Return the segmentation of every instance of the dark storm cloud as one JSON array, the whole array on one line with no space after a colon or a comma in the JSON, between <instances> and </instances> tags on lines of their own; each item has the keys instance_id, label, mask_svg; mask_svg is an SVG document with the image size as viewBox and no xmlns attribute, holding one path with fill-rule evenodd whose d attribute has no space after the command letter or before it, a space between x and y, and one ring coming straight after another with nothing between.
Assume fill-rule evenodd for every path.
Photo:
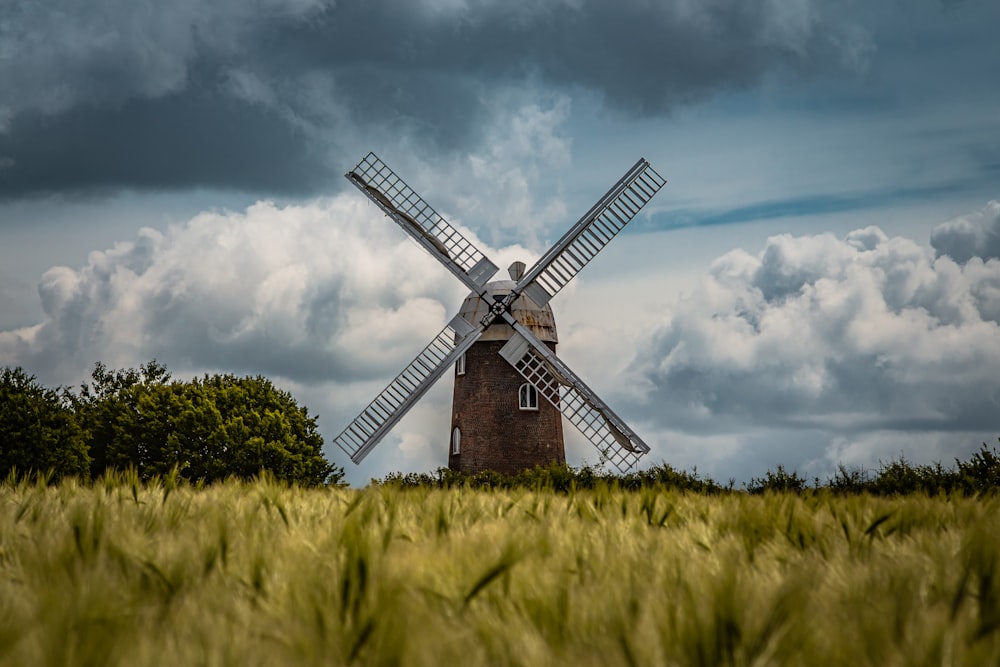
<instances>
[{"instance_id":1,"label":"dark storm cloud","mask_svg":"<svg viewBox=\"0 0 1000 667\"><path fill-rule=\"evenodd\" d=\"M201 185L294 194L322 190L344 160L336 153L359 128L372 136L396 132L445 151L464 145L490 111L486 91L497 85L532 86L596 92L607 107L631 114L657 114L720 89L752 85L768 72L789 68L809 73L853 66L868 47L866 32L833 14L821 0L781 3L764 1L572 3L459 3L274 0L258 3L145 2L130 0L95 7L73 2L19 5L0 26L2 40L0 114L0 196L122 187L174 188Z\"/></svg>"},{"instance_id":2,"label":"dark storm cloud","mask_svg":"<svg viewBox=\"0 0 1000 667\"><path fill-rule=\"evenodd\" d=\"M311 22L298 24L275 34L274 51L285 55L294 68L365 64L370 70L353 90L365 96L365 87L379 92L378 72L405 71L412 73L431 71L481 77L488 80L517 79L533 75L556 85L580 85L600 92L608 105L634 113L657 113L721 87L748 85L758 80L762 73L781 64L803 63L810 68L825 68L841 57L840 49L831 38L846 27L839 19L829 20L819 3L722 2L713 4L680 2L550 3L480 3L460 10L432 13L419 3L380 2L344 3ZM385 99L378 93L371 100Z\"/></svg>"},{"instance_id":3,"label":"dark storm cloud","mask_svg":"<svg viewBox=\"0 0 1000 667\"><path fill-rule=\"evenodd\" d=\"M298 194L314 192L328 183L329 173L323 158L312 150L307 136L262 107L246 104L218 92L188 90L155 99L134 99L110 110L81 105L55 116L25 113L15 118L8 133L0 135L0 153L13 161L10 169L0 171L0 197L112 187L144 188L237 187L260 191Z\"/></svg>"}]
</instances>

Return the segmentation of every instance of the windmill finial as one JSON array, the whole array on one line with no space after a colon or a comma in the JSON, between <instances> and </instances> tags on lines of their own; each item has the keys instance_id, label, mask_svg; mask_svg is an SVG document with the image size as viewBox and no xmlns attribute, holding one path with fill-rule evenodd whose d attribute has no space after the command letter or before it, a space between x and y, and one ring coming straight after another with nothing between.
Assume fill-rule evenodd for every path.
<instances>
[{"instance_id":1,"label":"windmill finial","mask_svg":"<svg viewBox=\"0 0 1000 667\"><path fill-rule=\"evenodd\" d=\"M509 274L512 280L519 281L525 272L526 264L520 261L516 261L508 267Z\"/></svg>"}]
</instances>

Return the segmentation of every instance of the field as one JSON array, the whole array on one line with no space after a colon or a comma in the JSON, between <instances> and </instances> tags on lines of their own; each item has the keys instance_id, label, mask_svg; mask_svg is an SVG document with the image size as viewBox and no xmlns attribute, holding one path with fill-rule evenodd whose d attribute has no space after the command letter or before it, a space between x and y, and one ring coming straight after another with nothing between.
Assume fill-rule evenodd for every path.
<instances>
[{"instance_id":1,"label":"field","mask_svg":"<svg viewBox=\"0 0 1000 667\"><path fill-rule=\"evenodd\" d=\"M997 498L836 496L826 492L753 496L737 492L712 495L646 490L627 492L604 488L566 493L538 490L478 491L466 489L298 489L268 480L194 488L169 481L145 485L126 475L92 485L0 483L0 663L12 665L619 665L983 665L1000 663L1000 502Z\"/></svg>"}]
</instances>

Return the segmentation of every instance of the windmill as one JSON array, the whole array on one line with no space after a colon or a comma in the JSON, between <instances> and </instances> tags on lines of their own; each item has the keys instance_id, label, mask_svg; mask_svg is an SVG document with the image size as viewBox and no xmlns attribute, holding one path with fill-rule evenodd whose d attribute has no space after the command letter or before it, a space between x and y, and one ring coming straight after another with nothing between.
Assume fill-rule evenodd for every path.
<instances>
[{"instance_id":1,"label":"windmill","mask_svg":"<svg viewBox=\"0 0 1000 667\"><path fill-rule=\"evenodd\" d=\"M333 441L356 463L360 463L399 420L448 369L457 364L456 374L468 367L466 355L480 339L502 339L490 366L519 376L518 399L522 406L536 403L540 414L560 413L598 449L601 457L625 473L650 449L555 353L555 324L551 320L551 338L544 340L548 322L538 323L537 318L552 318L548 302L615 237L667 181L642 158L529 269L517 261L510 268L511 281L488 282L499 268L421 198L372 152L344 176L472 291L461 310L417 356ZM556 414L555 426L542 427L545 449L527 453L528 460L507 462L532 468L532 456L550 456L549 460L563 460L561 421ZM468 418L456 391L453 424L450 464L468 454L469 438L461 438L460 420ZM485 426L502 433L507 425L495 421ZM492 410L493 420L502 419L503 411Z\"/></svg>"}]
</instances>

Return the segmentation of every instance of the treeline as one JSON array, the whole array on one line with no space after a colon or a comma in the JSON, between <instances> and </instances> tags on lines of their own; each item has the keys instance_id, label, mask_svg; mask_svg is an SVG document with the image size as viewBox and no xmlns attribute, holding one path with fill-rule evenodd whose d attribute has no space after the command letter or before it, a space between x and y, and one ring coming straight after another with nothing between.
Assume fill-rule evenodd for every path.
<instances>
[{"instance_id":1,"label":"treeline","mask_svg":"<svg viewBox=\"0 0 1000 667\"><path fill-rule=\"evenodd\" d=\"M773 492L813 493L821 490L844 495L865 493L882 496L917 494L932 495L958 493L969 495L997 493L1000 489L1000 453L985 444L966 461L956 459L954 467L946 467L941 464L919 465L900 459L881 464L875 469L840 467L834 476L825 480L804 478L795 471L789 472L781 465L739 487L733 479L724 485L694 472L679 471L665 463L623 475L611 474L589 466L578 468L562 465L539 467L514 475L486 471L474 474L465 474L442 467L432 473L392 473L381 479L372 479L372 485L405 488L439 488L510 489L520 488L561 492L600 488L631 490L649 489L678 490L709 494L740 492L756 495Z\"/></svg>"},{"instance_id":2,"label":"treeline","mask_svg":"<svg viewBox=\"0 0 1000 667\"><path fill-rule=\"evenodd\" d=\"M42 475L54 482L67 477L93 481L109 473L133 470L141 481L174 477L196 484L215 482L229 478L250 479L264 472L281 481L308 486L343 483L344 470L326 461L316 419L287 392L276 388L267 378L218 374L185 381L172 380L166 368L154 360L135 369L111 370L98 362L88 382L75 389L45 387L20 367L0 369L0 479ZM432 473L393 473L370 482L376 486L496 489L523 488L561 492L602 487L625 489L670 489L709 494L740 492L760 494L770 491L806 493L824 489L837 494L982 494L1000 491L1000 454L985 444L967 460L955 460L954 466L915 464L900 458L872 469L841 467L832 478L810 480L781 466L738 487L732 479L726 485L693 472L680 471L665 463L620 476L589 466L575 468L559 464L508 475L489 471L468 475L442 467Z\"/></svg>"},{"instance_id":3,"label":"treeline","mask_svg":"<svg viewBox=\"0 0 1000 667\"><path fill-rule=\"evenodd\" d=\"M0 369L0 478L45 474L54 482L62 478L97 479L108 472L134 470L142 481L176 475L192 483L209 483L229 478L248 479L266 471L279 480L308 486L341 482L344 471L325 460L315 418L288 393L277 388L265 377L238 377L227 374L207 375L187 381L172 380L165 367L153 360L137 369L110 370L98 362L88 382L75 389L45 387L20 367Z\"/></svg>"}]
</instances>

